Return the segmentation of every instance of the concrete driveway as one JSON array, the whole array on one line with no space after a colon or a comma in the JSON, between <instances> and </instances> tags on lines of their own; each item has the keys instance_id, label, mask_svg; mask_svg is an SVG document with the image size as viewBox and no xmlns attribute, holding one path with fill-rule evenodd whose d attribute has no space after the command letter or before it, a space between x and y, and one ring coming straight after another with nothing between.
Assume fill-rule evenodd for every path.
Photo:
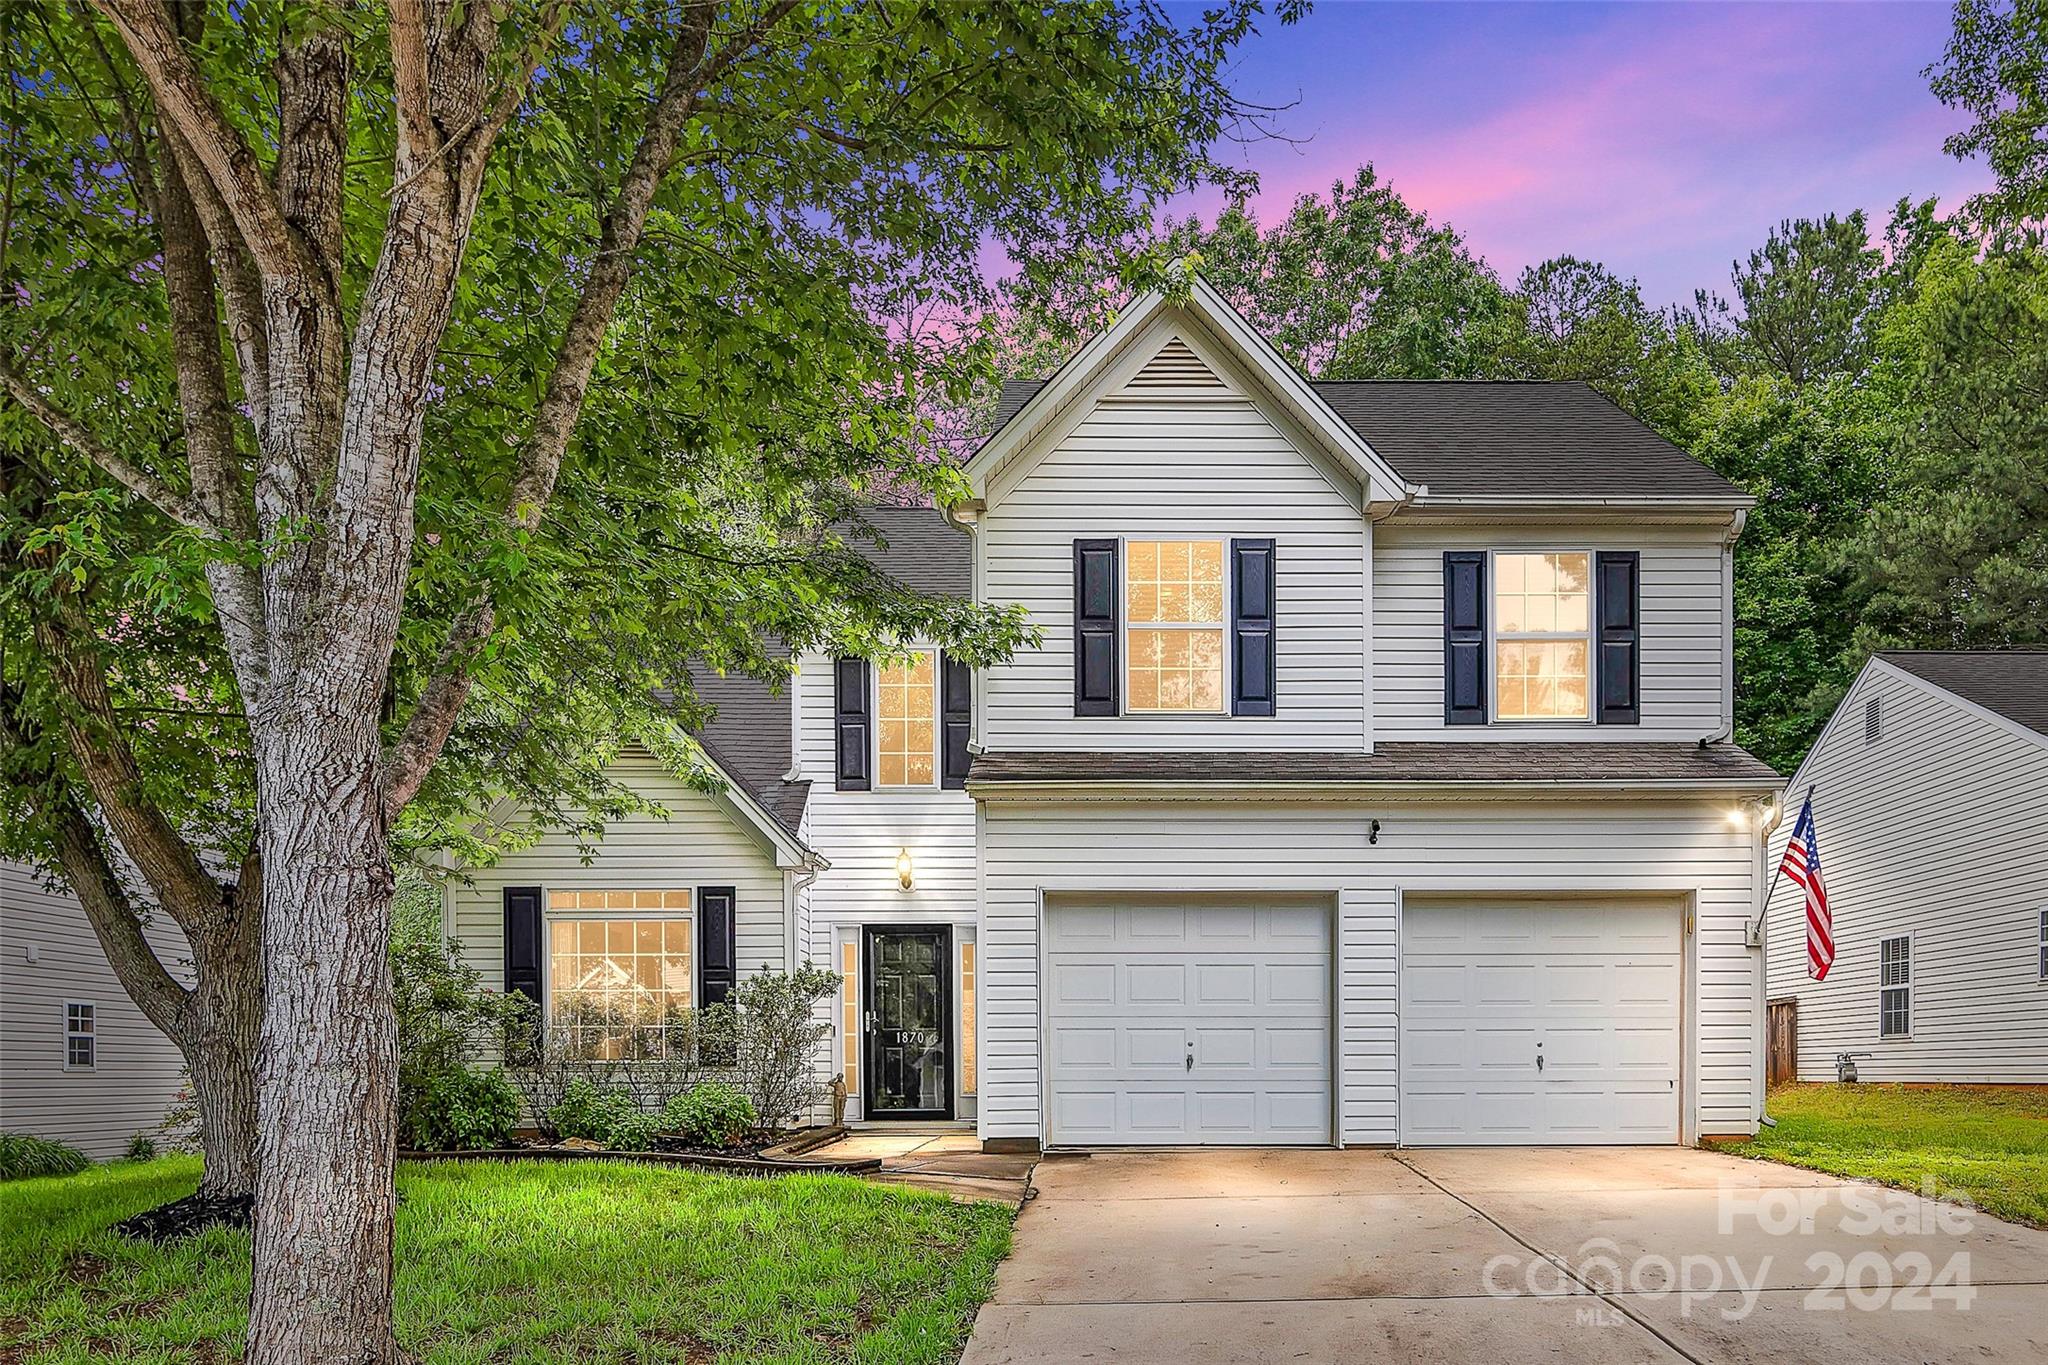
<instances>
[{"instance_id":1,"label":"concrete driveway","mask_svg":"<svg viewBox=\"0 0 2048 1365\"><path fill-rule=\"evenodd\" d=\"M967 1365L1022 1365L1026 1362L1417 1361L1517 1365L1525 1361L1614 1362L1752 1361L1780 1365L2048 1361L2048 1235L1894 1191L1699 1150L1634 1148L1366 1152L1217 1150L1050 1157L1040 1164L992 1299L982 1308L964 1358Z\"/></svg>"}]
</instances>

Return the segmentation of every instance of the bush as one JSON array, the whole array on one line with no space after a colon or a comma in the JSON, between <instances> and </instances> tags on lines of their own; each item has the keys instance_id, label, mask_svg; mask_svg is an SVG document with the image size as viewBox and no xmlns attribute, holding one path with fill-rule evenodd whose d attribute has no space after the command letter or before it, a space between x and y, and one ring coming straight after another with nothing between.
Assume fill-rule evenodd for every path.
<instances>
[{"instance_id":1,"label":"bush","mask_svg":"<svg viewBox=\"0 0 2048 1365\"><path fill-rule=\"evenodd\" d=\"M400 1113L401 1134L407 1145L420 1150L483 1150L506 1146L519 1119L520 1094L501 1070L461 1067L428 1077L409 1094Z\"/></svg>"},{"instance_id":2,"label":"bush","mask_svg":"<svg viewBox=\"0 0 2048 1365\"><path fill-rule=\"evenodd\" d=\"M401 1138L410 1146L425 1150L458 1150L502 1146L509 1137L519 1117L519 1096L503 1073L473 1066L486 1049L500 1044L506 1023L523 1002L483 989L479 973L460 958L457 944L414 932L396 937L390 950L399 1047L398 1106Z\"/></svg>"},{"instance_id":3,"label":"bush","mask_svg":"<svg viewBox=\"0 0 2048 1365\"><path fill-rule=\"evenodd\" d=\"M628 1091L585 1077L574 1077L567 1082L562 1099L547 1111L546 1123L557 1138L592 1140L611 1148L621 1145L615 1139L633 1137L643 1121L657 1122L643 1114Z\"/></svg>"},{"instance_id":4,"label":"bush","mask_svg":"<svg viewBox=\"0 0 2048 1365\"><path fill-rule=\"evenodd\" d=\"M778 1128L795 1121L821 1098L826 1088L819 1075L818 1047L832 1032L831 1024L820 1018L818 1006L835 997L841 980L837 974L807 962L792 973L763 971L741 980L734 993L738 1019L737 1082L751 1101L760 1124Z\"/></svg>"},{"instance_id":5,"label":"bush","mask_svg":"<svg viewBox=\"0 0 2048 1365\"><path fill-rule=\"evenodd\" d=\"M131 1161L147 1161L155 1159L159 1153L157 1142L148 1134L139 1132L131 1136L124 1153L124 1159Z\"/></svg>"},{"instance_id":6,"label":"bush","mask_svg":"<svg viewBox=\"0 0 2048 1365\"><path fill-rule=\"evenodd\" d=\"M690 1145L726 1148L737 1146L757 1124L756 1110L748 1096L732 1085L709 1081L670 1101L663 1112L663 1129L674 1133Z\"/></svg>"},{"instance_id":7,"label":"bush","mask_svg":"<svg viewBox=\"0 0 2048 1365\"><path fill-rule=\"evenodd\" d=\"M0 1132L0 1181L75 1174L88 1168L92 1163L83 1153L61 1142L29 1134Z\"/></svg>"}]
</instances>

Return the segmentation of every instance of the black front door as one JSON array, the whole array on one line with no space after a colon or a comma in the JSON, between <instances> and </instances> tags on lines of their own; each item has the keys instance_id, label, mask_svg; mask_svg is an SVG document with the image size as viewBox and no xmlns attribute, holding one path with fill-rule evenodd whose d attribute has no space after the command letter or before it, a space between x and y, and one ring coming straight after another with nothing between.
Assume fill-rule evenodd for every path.
<instances>
[{"instance_id":1,"label":"black front door","mask_svg":"<svg viewBox=\"0 0 2048 1365\"><path fill-rule=\"evenodd\" d=\"M943 927L869 928L865 930L867 1100L863 1114L869 1118L952 1118L951 1070L950 929Z\"/></svg>"}]
</instances>

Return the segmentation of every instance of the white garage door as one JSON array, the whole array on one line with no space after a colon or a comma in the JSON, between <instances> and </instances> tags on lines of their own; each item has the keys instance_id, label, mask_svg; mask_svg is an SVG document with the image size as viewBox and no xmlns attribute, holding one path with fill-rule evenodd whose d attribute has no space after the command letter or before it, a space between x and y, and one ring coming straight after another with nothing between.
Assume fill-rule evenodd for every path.
<instances>
[{"instance_id":1,"label":"white garage door","mask_svg":"<svg viewBox=\"0 0 2048 1365\"><path fill-rule=\"evenodd\" d=\"M1409 900L1402 919L1400 1106L1403 1141L1412 1144L1644 1144L1678 1142L1680 1106L1682 919L1676 904L1505 902L1449 905Z\"/></svg>"},{"instance_id":2,"label":"white garage door","mask_svg":"<svg viewBox=\"0 0 2048 1365\"><path fill-rule=\"evenodd\" d=\"M1229 904L1183 897L1052 902L1046 916L1047 1073L1050 1142L1057 1145L1322 1144L1331 1140L1329 906L1305 901L1232 900Z\"/></svg>"}]
</instances>

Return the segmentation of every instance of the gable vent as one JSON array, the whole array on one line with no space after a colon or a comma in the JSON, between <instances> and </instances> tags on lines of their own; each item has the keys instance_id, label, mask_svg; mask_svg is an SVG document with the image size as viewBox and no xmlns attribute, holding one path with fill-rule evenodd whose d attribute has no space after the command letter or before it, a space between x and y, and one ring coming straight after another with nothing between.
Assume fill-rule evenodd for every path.
<instances>
[{"instance_id":1,"label":"gable vent","mask_svg":"<svg viewBox=\"0 0 2048 1365\"><path fill-rule=\"evenodd\" d=\"M1168 341L1161 349L1129 382L1127 389L1134 390L1182 389L1189 388L1217 389L1224 387L1222 381L1191 349L1185 342L1176 337Z\"/></svg>"},{"instance_id":2,"label":"gable vent","mask_svg":"<svg viewBox=\"0 0 2048 1365\"><path fill-rule=\"evenodd\" d=\"M1866 701L1864 720L1864 737L1867 745L1877 744L1882 738L1883 722L1880 698L1872 697Z\"/></svg>"}]
</instances>

